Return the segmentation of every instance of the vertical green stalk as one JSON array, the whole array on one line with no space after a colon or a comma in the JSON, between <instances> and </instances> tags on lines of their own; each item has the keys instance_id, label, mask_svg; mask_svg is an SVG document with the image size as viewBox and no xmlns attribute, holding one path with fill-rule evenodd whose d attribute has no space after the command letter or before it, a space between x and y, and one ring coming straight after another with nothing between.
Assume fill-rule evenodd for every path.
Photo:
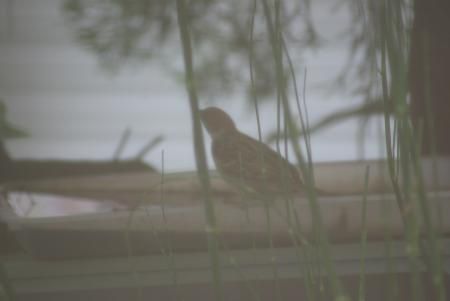
<instances>
[{"instance_id":1,"label":"vertical green stalk","mask_svg":"<svg viewBox=\"0 0 450 301\"><path fill-rule=\"evenodd\" d=\"M307 70L305 66L303 85L303 99L305 110L303 114L300 102L300 95L298 89L294 66L285 42L283 38L281 39L283 48L287 61L293 85L295 98L302 131L305 131L305 144L307 149L311 150L310 143L310 137L307 124L309 125L308 114L306 107L306 86ZM305 273L308 274L304 277L308 280L307 287L308 287L307 294L309 300L314 300L315 298L313 294L316 284L314 277L314 264L317 264L317 275L321 277L320 267L321 262L318 259L317 253L313 249L318 247L316 246L311 247L309 244L304 244L304 253L306 266ZM295 220L298 233L302 232L296 211L294 210ZM323 282L321 278L319 286L319 293L323 293ZM285 120L285 142L287 142L287 131L288 131L286 118ZM307 252L311 252L313 256L309 257Z\"/></svg>"},{"instance_id":2,"label":"vertical green stalk","mask_svg":"<svg viewBox=\"0 0 450 301\"><path fill-rule=\"evenodd\" d=\"M178 299L179 296L178 283L178 273L175 264L175 259L172 248L172 244L168 226L168 223L165 210L165 199L164 195L165 191L164 192L165 178L165 166L164 149L161 152L161 174L160 197L160 202L163 221L165 229L167 253L166 256L168 260L168 266L171 272L172 279L172 283L174 287L175 293L174 291L175 295Z\"/></svg>"},{"instance_id":3,"label":"vertical green stalk","mask_svg":"<svg viewBox=\"0 0 450 301\"><path fill-rule=\"evenodd\" d=\"M395 273L395 261L392 256L393 244L392 245L393 239L390 227L386 227L384 239L385 255L386 261L386 270L387 276L385 282L387 284L386 301L394 301L398 299L398 281L397 276ZM392 218L392 203L387 199L383 199L383 210L381 218L386 226L390 222L390 218Z\"/></svg>"},{"instance_id":4,"label":"vertical green stalk","mask_svg":"<svg viewBox=\"0 0 450 301\"><path fill-rule=\"evenodd\" d=\"M389 97L387 77L387 64L385 43L387 42L383 38L381 48L381 76L383 97L384 107L384 120L386 143L386 147L388 168L392 185L396 198L403 222L405 223L405 207L403 198L398 181L398 177L396 173L395 164L395 158L393 152L393 146L392 144L393 140L391 134L391 126L389 110ZM387 31L383 26L382 31L382 36ZM384 25L385 21L383 17L380 23Z\"/></svg>"},{"instance_id":5,"label":"vertical green stalk","mask_svg":"<svg viewBox=\"0 0 450 301\"><path fill-rule=\"evenodd\" d=\"M410 46L407 36L408 32L405 28L402 11L404 7L399 3L384 1L381 12L382 38L381 54L383 93L386 102L388 94L393 103L397 126L395 130L397 144L397 166L390 165L390 172L404 224L407 243L407 250L411 266L412 287L413 291L412 297L416 300L424 298L422 286L422 262L425 264L432 276L432 283L437 292L438 300L445 300L446 296L445 288L443 284L443 273L441 265L441 257L438 237L433 224L421 168L420 145L422 129L420 126L414 131L409 117L407 97L408 51ZM400 173L402 180L402 196L398 197L400 188L397 178ZM387 147L389 163L394 160L389 143ZM430 113L429 103L426 108L429 122L433 123ZM387 84L387 65L389 64L390 88ZM390 134L389 124L385 115L386 127L386 135ZM432 123L429 127L429 136L433 138ZM429 72L425 60L425 73ZM388 144L391 138L387 136Z\"/></svg>"},{"instance_id":6,"label":"vertical green stalk","mask_svg":"<svg viewBox=\"0 0 450 301\"><path fill-rule=\"evenodd\" d=\"M259 141L262 142L262 135L261 131L259 110L258 103L257 95L255 89L254 70L253 65L254 59L253 42L254 20L256 13L257 4L256 0L253 3L250 21L249 44L249 66L251 85L251 93L253 100L255 111L257 123L258 135ZM276 264L276 260L273 243L273 237L269 205L267 200L264 200L264 208L266 216L267 227L267 231L269 244L271 265L276 289L276 299L280 301L281 293L279 284L278 269ZM265 160L261 148L258 152L259 159L262 168L265 168Z\"/></svg>"},{"instance_id":7,"label":"vertical green stalk","mask_svg":"<svg viewBox=\"0 0 450 301\"><path fill-rule=\"evenodd\" d=\"M362 203L361 222L362 231L361 240L361 247L360 270L359 294L358 301L365 301L365 259L364 257L366 252L367 232L367 225L366 221L367 209L367 197L369 178L370 167L368 165L366 168L364 180L364 191Z\"/></svg>"},{"instance_id":8,"label":"vertical green stalk","mask_svg":"<svg viewBox=\"0 0 450 301\"><path fill-rule=\"evenodd\" d=\"M298 223L298 230L293 227L290 217L290 213L289 202L293 200L286 199L287 222L289 234L295 247L298 261L299 270L304 276L303 278L307 296L307 299L311 301L315 299L312 290L314 281L312 276L313 274L311 270L308 266L309 262L307 254L307 242L303 244L305 248L300 249L298 240L305 242L306 240L302 238L301 229ZM257 1L253 0L251 9L249 41L249 64L251 87L251 95L253 100L256 116L259 141L262 142L262 138L259 113L258 102L255 89L254 70L253 66L254 62L254 56L253 47L254 43L253 36L255 14L256 16ZM278 93L277 102L277 122L278 126L277 137L277 149L280 153L278 144L280 129L279 131L280 111L280 96ZM284 140L285 156L288 160L287 151L287 138L288 132L286 119L284 119ZM259 153L262 166L264 165L264 159L261 153ZM279 212L280 217L284 218L283 213ZM283 176L288 176L284 173L286 172L283 168ZM295 83L295 73L292 74ZM271 228L270 226L268 231L271 232ZM271 214L266 211L266 215ZM268 220L270 223L270 215ZM303 256L303 264L301 259ZM276 274L276 270L274 270L275 276ZM278 297L281 294L277 293ZM306 266L305 269L302 264ZM286 186L284 189L288 189ZM268 209L267 206L264 208Z\"/></svg>"},{"instance_id":9,"label":"vertical green stalk","mask_svg":"<svg viewBox=\"0 0 450 301\"><path fill-rule=\"evenodd\" d=\"M206 220L206 230L208 245L208 252L210 256L210 263L211 265L215 299L218 300L223 300L223 296L218 243L218 232L214 208L210 195L210 182L202 132L198 104L198 100L193 67L193 61L191 45L189 15L185 0L177 0L177 16L180 36L183 52L184 63L186 80L185 79L186 88L188 93L193 125L194 146L195 152L197 171L203 192Z\"/></svg>"},{"instance_id":10,"label":"vertical green stalk","mask_svg":"<svg viewBox=\"0 0 450 301\"><path fill-rule=\"evenodd\" d=\"M262 141L262 137L259 111L257 94L256 93L256 87L254 77L254 70L253 66L254 62L253 56L254 56L253 46L254 40L253 41L254 27L254 21L256 13L257 4L257 0L254 0L253 3L250 21L249 42L249 66L251 86L251 94L254 106L256 117L257 122L258 138L261 143Z\"/></svg>"},{"instance_id":11,"label":"vertical green stalk","mask_svg":"<svg viewBox=\"0 0 450 301\"><path fill-rule=\"evenodd\" d=\"M406 98L405 87L401 84L405 79L404 59L400 53L401 46L393 36L393 17L392 8L389 3L383 2L381 6L381 65L382 88L385 107L385 122L386 144L388 159L388 166L394 191L404 225L407 242L407 253L410 260L411 268L411 284L413 291L413 299L417 300L421 294L418 255L418 228L417 221L411 201L411 173L409 163L408 143L407 142L408 136L404 134L408 127L407 117L405 113ZM398 179L398 175L395 169L390 124L389 116L387 113L388 101L393 101L396 120L398 124L397 132L399 169L402 177L402 184L401 191ZM388 87L387 76L389 69L391 82Z\"/></svg>"},{"instance_id":12,"label":"vertical green stalk","mask_svg":"<svg viewBox=\"0 0 450 301\"><path fill-rule=\"evenodd\" d=\"M307 168L301 153L295 129L295 124L290 113L289 104L286 89L283 62L283 58L281 38L281 27L277 22L273 23L271 15L271 11L267 0L263 0L263 5L264 13L274 60L277 82L277 91L280 95L293 147L297 160L304 175L305 185L313 218L313 223L325 263L326 270L330 280L332 290L335 298L339 300L347 299L343 292L342 287L336 273L334 265L331 258L329 242L323 226L322 216L318 204L316 200L314 179L313 172L311 168L312 162L311 152L307 149L309 166ZM280 2L276 1L278 6Z\"/></svg>"}]
</instances>

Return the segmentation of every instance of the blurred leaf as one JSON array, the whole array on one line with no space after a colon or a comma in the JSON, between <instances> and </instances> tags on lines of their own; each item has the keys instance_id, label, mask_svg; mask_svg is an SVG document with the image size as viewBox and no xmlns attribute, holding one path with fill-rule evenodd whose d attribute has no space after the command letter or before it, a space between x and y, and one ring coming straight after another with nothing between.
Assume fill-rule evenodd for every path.
<instances>
[{"instance_id":1,"label":"blurred leaf","mask_svg":"<svg viewBox=\"0 0 450 301\"><path fill-rule=\"evenodd\" d=\"M126 65L136 66L151 59L162 59L161 68L169 71L174 74L181 71L178 58L181 54L178 44L178 36L175 4L174 0L161 1L153 0L64 0L62 8L64 15L78 42L94 54L103 68L111 72L117 72ZM248 65L249 29L248 25L252 2L237 0L224 2L220 1L197 0L189 2L189 14L193 41L195 68L199 92L210 97L219 94L229 95L232 90L250 88L250 81L247 68L243 67ZM284 5L282 25L286 32L286 40L302 42L302 49L307 49L309 43L316 43L318 39L310 17L306 17L309 10L309 0L293 1ZM270 62L270 50L263 18L256 18L255 23L254 41L255 57L255 82L259 96L274 95L274 69ZM295 58L300 61L302 52L297 50Z\"/></svg>"}]
</instances>

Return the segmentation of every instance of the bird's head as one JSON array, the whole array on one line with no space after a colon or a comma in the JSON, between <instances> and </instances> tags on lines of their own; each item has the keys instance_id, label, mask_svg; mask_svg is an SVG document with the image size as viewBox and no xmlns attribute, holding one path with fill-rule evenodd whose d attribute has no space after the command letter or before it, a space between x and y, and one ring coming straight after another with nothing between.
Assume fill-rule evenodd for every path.
<instances>
[{"instance_id":1,"label":"bird's head","mask_svg":"<svg viewBox=\"0 0 450 301\"><path fill-rule=\"evenodd\" d=\"M200 116L203 124L207 130L212 139L214 139L228 132L236 130L236 126L230 116L222 110L216 107L208 107L200 111Z\"/></svg>"}]
</instances>

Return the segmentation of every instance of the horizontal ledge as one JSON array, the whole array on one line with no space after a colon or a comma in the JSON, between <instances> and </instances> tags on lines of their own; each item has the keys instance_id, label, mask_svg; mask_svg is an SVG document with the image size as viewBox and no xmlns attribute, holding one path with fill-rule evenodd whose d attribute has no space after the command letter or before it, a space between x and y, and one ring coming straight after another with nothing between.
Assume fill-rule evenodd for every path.
<instances>
[{"instance_id":1,"label":"horizontal ledge","mask_svg":"<svg viewBox=\"0 0 450 301\"><path fill-rule=\"evenodd\" d=\"M39 179L24 181L15 181L2 184L2 189L13 192L24 192L61 195L67 197L97 201L109 200L132 205L141 202L157 204L161 201L161 174L143 171L122 172ZM364 188L364 177L366 166L370 166L370 174L368 186L368 194L391 193L392 189L386 160L366 161L326 162L314 164L315 182L318 188L328 192L332 195L362 195ZM195 172L183 172L164 175L164 201L168 204L176 206L180 204L193 205L200 203L202 197L201 188ZM450 191L450 158L443 157L434 161L428 158L422 159L421 169L423 173L424 184L427 191ZM236 199L236 195L228 185L215 172L211 172L211 186L214 193L227 198Z\"/></svg>"},{"instance_id":2,"label":"horizontal ledge","mask_svg":"<svg viewBox=\"0 0 450 301\"><path fill-rule=\"evenodd\" d=\"M160 253L161 249L161 241L171 240L172 250L177 253L206 250L205 226L206 222L203 204L195 178L191 173L179 173L166 176L165 196L174 195L179 199L161 201L160 175L145 173L124 173L120 175L105 175L81 178L74 182L69 179L28 183L42 187L57 187L62 194L79 189L88 194L98 193L97 187L109 187L109 193L119 195L124 198L129 194L147 194L142 188L153 189L153 199L148 203L145 198L140 201L145 205L134 211L122 210L103 213L92 213L59 217L35 218L22 217L10 214L6 220L26 249L34 256L44 258L82 258L104 256L121 256L128 253L124 236L125 232L129 231L132 247L138 250L136 254ZM215 175L212 179L214 200L218 224L218 232L231 249L247 249L253 246L262 247L267 245L267 225L265 208L260 202L244 203ZM362 220L363 196L356 194L319 197L319 206L321 210L324 228L333 242L352 242L359 241L363 227ZM404 233L404 228L396 200L392 193L379 193L371 192L367 197L366 227L368 240L373 241L384 239L387 233L394 238L401 238ZM330 178L339 183L342 179L363 181L362 173L368 163L375 168L383 161L324 163L315 165L317 177L322 179L322 184L326 183L327 171L336 169ZM427 198L431 219L442 235L450 236L450 219L446 218L450 212L450 191L428 191ZM270 207L271 217L275 246L280 247L292 246L291 232L299 226L288 225L284 201L276 201ZM291 203L291 210L297 212L302 236L312 238L313 221L309 203L305 198L298 198ZM450 159L440 159L440 178L450 171ZM429 160L423 162L425 170L429 170L431 164ZM337 177L336 170L341 170L342 174ZM161 212L164 206L165 216ZM349 176L344 171L347 167ZM444 179L449 182L450 176Z\"/></svg>"},{"instance_id":3,"label":"horizontal ledge","mask_svg":"<svg viewBox=\"0 0 450 301\"><path fill-rule=\"evenodd\" d=\"M162 255L145 256L125 258L65 261L64 262L38 261L27 259L17 259L4 262L7 273L13 285L18 293L24 293L54 291L66 291L125 287L173 286L175 271L178 284L191 284L208 283L212 280L209 267L209 257L207 253L194 253L174 256L172 264L169 257ZM278 275L279 279L301 279L305 268L314 264L310 261L299 260L297 253L303 249L287 248L273 249L221 252L222 274L224 281L242 281L268 279L273 279L273 263L277 266ZM391 257L386 259L386 243L368 243L364 259L366 276L388 272L388 260L394 273L404 273L409 272L410 265L408 256L405 252L406 246L399 242L393 242L391 246ZM338 275L343 276L356 275L360 274L360 245L356 244L333 245L331 251ZM450 239L443 239L441 243L443 251L443 266L448 268L444 272L450 275Z\"/></svg>"}]
</instances>

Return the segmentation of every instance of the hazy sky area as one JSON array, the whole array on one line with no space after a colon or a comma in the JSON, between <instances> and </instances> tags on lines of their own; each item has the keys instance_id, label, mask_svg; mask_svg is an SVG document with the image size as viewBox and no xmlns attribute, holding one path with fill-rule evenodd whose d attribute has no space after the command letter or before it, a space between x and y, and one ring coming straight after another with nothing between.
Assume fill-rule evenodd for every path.
<instances>
[{"instance_id":1,"label":"hazy sky area","mask_svg":"<svg viewBox=\"0 0 450 301\"><path fill-rule=\"evenodd\" d=\"M75 42L74 36L66 25L61 12L61 0L13 0L8 14L7 0L0 0L0 98L6 102L10 122L27 131L31 137L24 139L8 140L6 146L14 158L93 159L108 159L112 156L121 133L128 127L133 131L123 157L133 156L147 141L162 133L166 139L144 159L158 168L161 163L161 150L165 152L165 166L168 171L193 169L195 165L191 137L191 123L187 97L184 87L166 72L160 69L161 65L150 62L142 66L124 69L117 75L108 74L101 70L94 56ZM335 76L342 66L347 54L347 44L332 42L316 53L308 53L304 59L308 70L307 101L311 122L335 110L357 104L360 100L343 93L326 94L318 88L318 84ZM359 158L356 140L358 120L351 120L312 136L313 157L315 161L354 160ZM213 104L223 108L232 115L241 130L255 137L257 133L255 117L244 101L245 95L236 94L218 100ZM334 12L326 1L319 1L315 10L316 25L323 36L333 36L348 18L344 11ZM366 139L365 158L375 158L380 156L381 145L377 134L377 123L373 122ZM276 125L273 103L262 106L262 130L266 133ZM206 99L201 99L201 106L212 104Z\"/></svg>"}]
</instances>

